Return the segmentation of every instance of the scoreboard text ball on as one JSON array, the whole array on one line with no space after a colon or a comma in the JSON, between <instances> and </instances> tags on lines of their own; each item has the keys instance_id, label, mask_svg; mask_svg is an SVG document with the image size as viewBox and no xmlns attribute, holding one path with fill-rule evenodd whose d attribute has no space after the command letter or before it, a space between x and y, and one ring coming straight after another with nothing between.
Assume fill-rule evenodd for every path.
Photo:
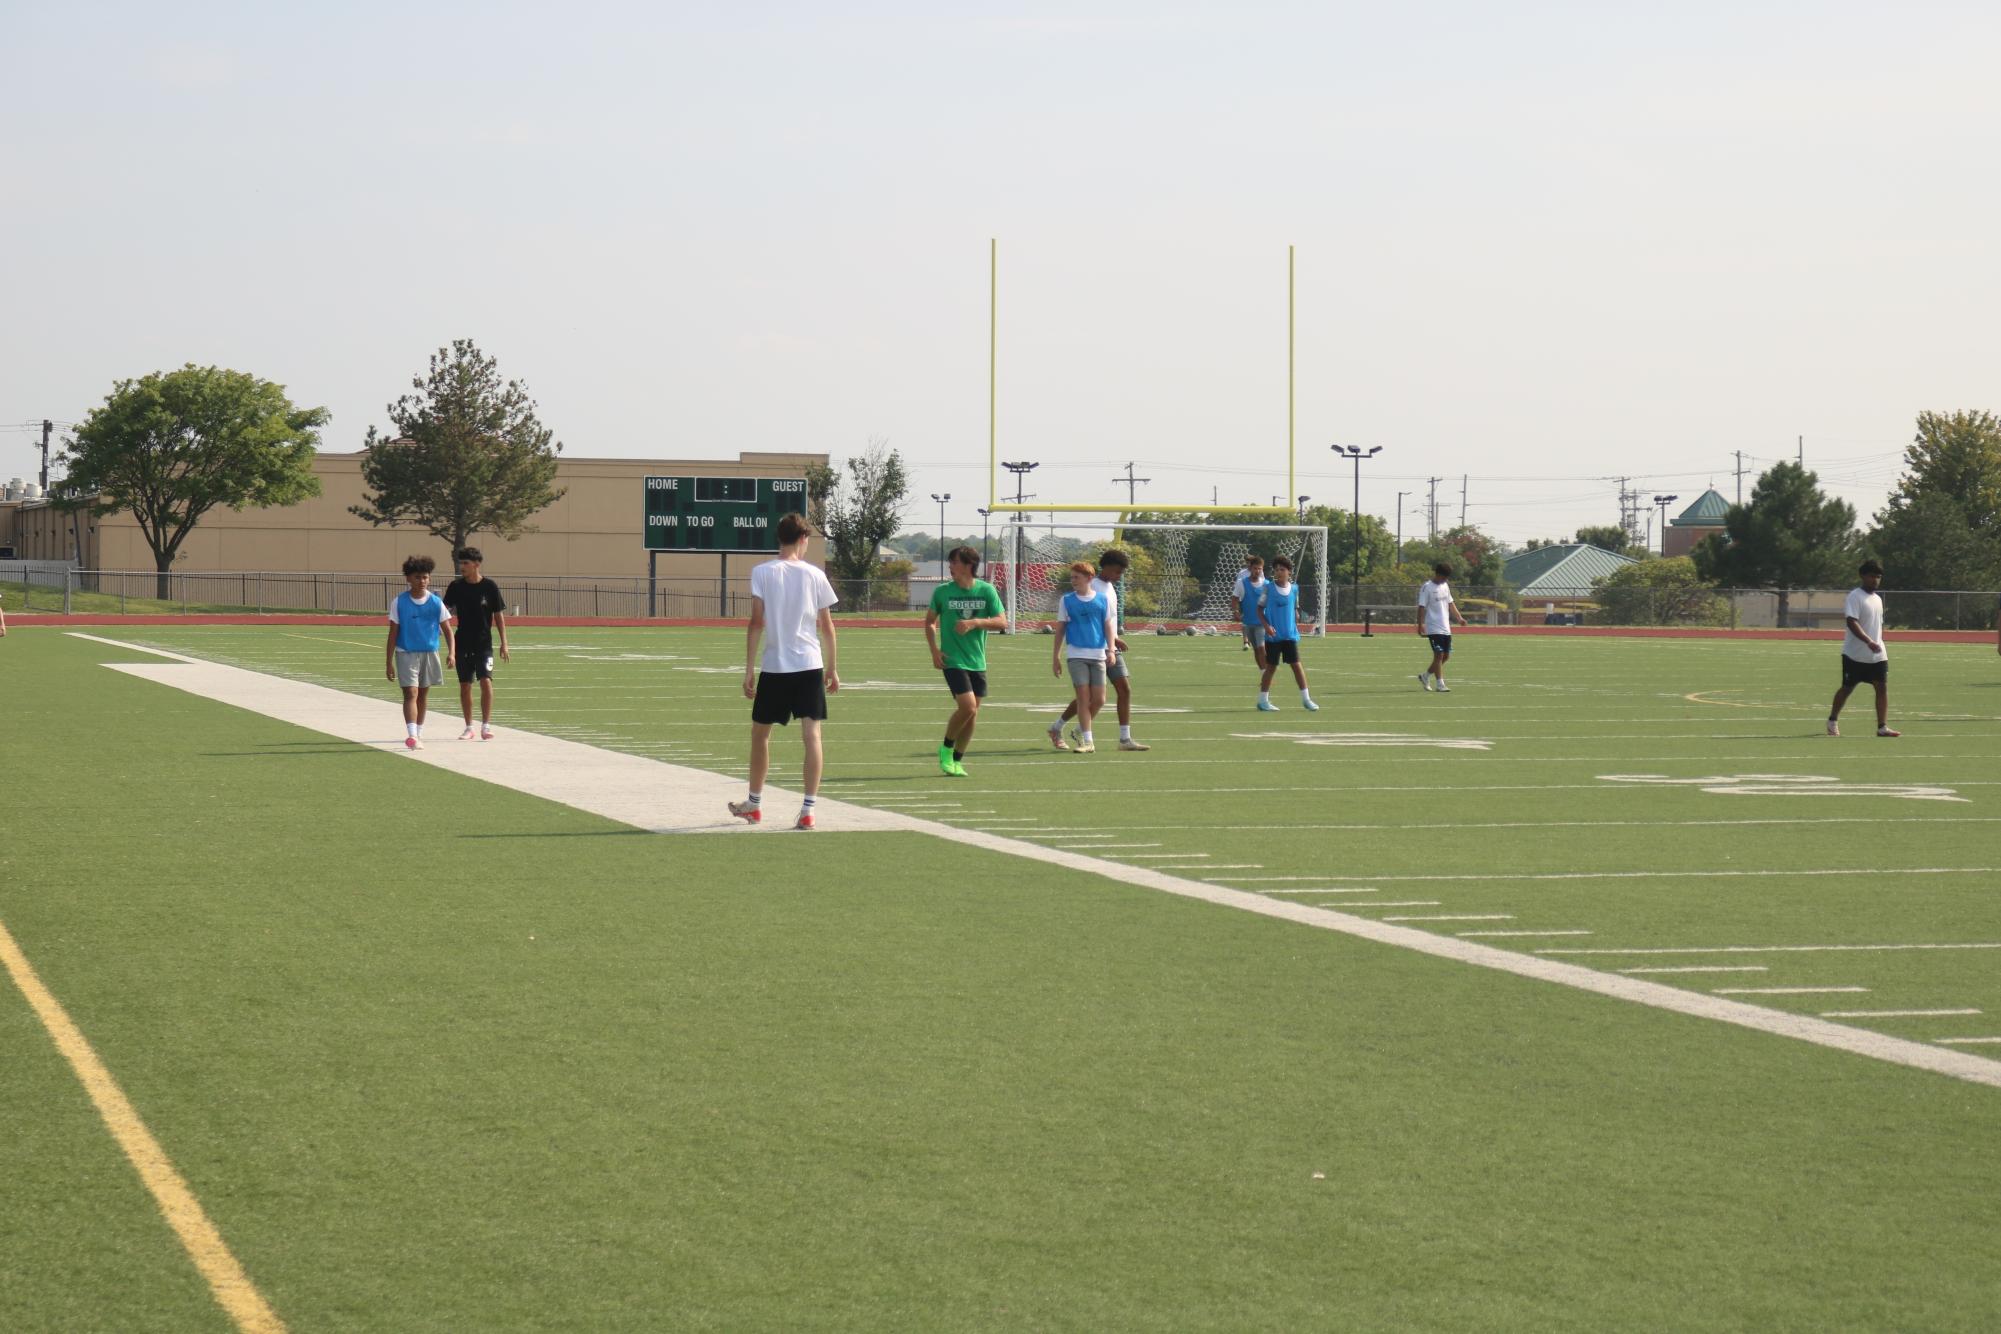
<instances>
[{"instance_id":1,"label":"scoreboard text ball on","mask_svg":"<svg viewBox=\"0 0 2001 1334\"><path fill-rule=\"evenodd\" d=\"M800 478L649 476L644 479L644 547L650 551L776 552L778 521L785 513L806 514L806 482Z\"/></svg>"}]
</instances>

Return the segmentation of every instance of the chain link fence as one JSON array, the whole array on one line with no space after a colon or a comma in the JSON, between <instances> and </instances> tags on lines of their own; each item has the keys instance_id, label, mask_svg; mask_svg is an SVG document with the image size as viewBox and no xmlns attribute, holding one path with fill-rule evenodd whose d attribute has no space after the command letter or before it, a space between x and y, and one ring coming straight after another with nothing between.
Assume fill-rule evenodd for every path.
<instances>
[{"instance_id":1,"label":"chain link fence","mask_svg":"<svg viewBox=\"0 0 2001 1334\"><path fill-rule=\"evenodd\" d=\"M45 562L0 562L0 597L8 610L68 614L186 615L265 614L380 615L405 584L399 576L326 573L91 571ZM1780 590L1684 588L1622 588L1524 597L1513 589L1454 585L1459 608L1471 624L1826 629L1840 629L1847 589ZM741 618L750 611L748 569L741 576L649 579L643 576L493 576L513 615L529 618ZM1991 630L2001 604L1995 591L1885 590L1883 594L1888 629ZM1330 624L1414 625L1417 584L1330 584L1328 602ZM835 580L839 615L920 615L934 585L925 579ZM1182 580L1173 589L1130 577L1124 586L1130 628L1187 621L1201 597ZM1312 606L1319 590L1302 583L1300 604Z\"/></svg>"}]
</instances>

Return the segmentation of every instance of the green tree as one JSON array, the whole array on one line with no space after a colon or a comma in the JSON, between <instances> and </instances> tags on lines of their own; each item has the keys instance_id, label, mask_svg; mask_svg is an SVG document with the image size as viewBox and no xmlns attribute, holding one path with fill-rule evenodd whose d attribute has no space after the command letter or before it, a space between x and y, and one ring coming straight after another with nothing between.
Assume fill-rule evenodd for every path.
<instances>
[{"instance_id":1,"label":"green tree","mask_svg":"<svg viewBox=\"0 0 2001 1334\"><path fill-rule=\"evenodd\" d=\"M528 518L565 494L554 483L562 445L539 420L534 402L521 382L501 379L496 359L486 355L470 340L460 339L432 355L427 376L412 377L412 390L385 409L395 429L387 434L369 427L360 472L369 490L351 512L374 525L414 523L458 549L474 532L491 532L508 540L536 530Z\"/></svg>"},{"instance_id":2,"label":"green tree","mask_svg":"<svg viewBox=\"0 0 2001 1334\"><path fill-rule=\"evenodd\" d=\"M818 489L819 527L827 539L829 576L837 579L864 580L873 576L878 564L878 549L897 531L909 481L900 454L879 438L872 438L865 453L847 459L845 479L831 468L808 480L809 505L815 504L815 485Z\"/></svg>"},{"instance_id":3,"label":"green tree","mask_svg":"<svg viewBox=\"0 0 2001 1334\"><path fill-rule=\"evenodd\" d=\"M1729 623L1729 605L1699 573L1692 558L1682 557L1637 561L1593 582L1594 596L1601 609L1601 622L1615 625L1712 625Z\"/></svg>"},{"instance_id":4,"label":"green tree","mask_svg":"<svg viewBox=\"0 0 2001 1334\"><path fill-rule=\"evenodd\" d=\"M155 557L159 598L171 597L169 572L184 541L208 512L221 505L235 510L292 505L321 492L312 468L320 428L330 419L326 408L296 408L279 385L239 371L190 365L121 382L69 437L60 456L68 474L56 490L59 504L100 516L129 509Z\"/></svg>"},{"instance_id":5,"label":"green tree","mask_svg":"<svg viewBox=\"0 0 2001 1334\"><path fill-rule=\"evenodd\" d=\"M1439 533L1435 539L1409 539L1404 544L1399 565L1421 567L1423 579L1430 576L1432 565L1442 562L1452 566L1454 588L1502 588L1506 582L1501 548L1493 539L1473 525L1462 525Z\"/></svg>"},{"instance_id":6,"label":"green tree","mask_svg":"<svg viewBox=\"0 0 2001 1334\"><path fill-rule=\"evenodd\" d=\"M1990 589L2001 583L2001 422L1987 412L1924 413L1918 417L1915 439L1904 452L1905 471L1876 521L1869 545L1884 559L1886 586L1910 589Z\"/></svg>"},{"instance_id":7,"label":"green tree","mask_svg":"<svg viewBox=\"0 0 2001 1334\"><path fill-rule=\"evenodd\" d=\"M1785 621L1791 589L1846 586L1853 575L1861 545L1852 505L1822 494L1815 474L1792 462L1781 462L1760 477L1748 502L1728 507L1723 532L1706 537L1691 553L1696 568L1703 579L1724 587L1773 589L1778 593L1780 623Z\"/></svg>"},{"instance_id":8,"label":"green tree","mask_svg":"<svg viewBox=\"0 0 2001 1334\"><path fill-rule=\"evenodd\" d=\"M1586 526L1577 529L1573 540L1578 543L1594 546L1615 553L1625 553L1628 547L1632 545L1630 537L1621 525L1611 524Z\"/></svg>"}]
</instances>

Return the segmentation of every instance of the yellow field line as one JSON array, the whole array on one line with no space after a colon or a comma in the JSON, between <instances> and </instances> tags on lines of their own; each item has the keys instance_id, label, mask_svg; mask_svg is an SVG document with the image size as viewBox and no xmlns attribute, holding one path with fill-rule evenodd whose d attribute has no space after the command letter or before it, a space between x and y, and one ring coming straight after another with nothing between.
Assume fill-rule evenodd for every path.
<instances>
[{"instance_id":1,"label":"yellow field line","mask_svg":"<svg viewBox=\"0 0 2001 1334\"><path fill-rule=\"evenodd\" d=\"M79 1079L120 1148L130 1160L217 1300L239 1329L250 1334L283 1334L284 1324L256 1290L191 1191L89 1043L36 973L4 923L0 923L0 960Z\"/></svg>"}]
</instances>

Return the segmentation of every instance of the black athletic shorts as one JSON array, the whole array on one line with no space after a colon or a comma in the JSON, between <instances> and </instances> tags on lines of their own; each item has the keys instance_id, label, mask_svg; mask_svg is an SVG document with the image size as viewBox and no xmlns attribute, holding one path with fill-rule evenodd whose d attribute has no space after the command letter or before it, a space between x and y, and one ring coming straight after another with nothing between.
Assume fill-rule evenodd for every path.
<instances>
[{"instance_id":1,"label":"black athletic shorts","mask_svg":"<svg viewBox=\"0 0 2001 1334\"><path fill-rule=\"evenodd\" d=\"M1430 645L1435 653L1449 656L1452 650L1452 634L1433 634L1428 636Z\"/></svg>"},{"instance_id":2,"label":"black athletic shorts","mask_svg":"<svg viewBox=\"0 0 2001 1334\"><path fill-rule=\"evenodd\" d=\"M955 697L970 692L978 699L984 699L987 693L986 672L947 666L944 670L944 678L950 693Z\"/></svg>"},{"instance_id":3,"label":"black athletic shorts","mask_svg":"<svg viewBox=\"0 0 2001 1334\"><path fill-rule=\"evenodd\" d=\"M454 663L459 682L468 684L480 680L488 680L492 677L494 661L491 646L474 646L470 649L461 641L455 645Z\"/></svg>"},{"instance_id":4,"label":"black athletic shorts","mask_svg":"<svg viewBox=\"0 0 2001 1334\"><path fill-rule=\"evenodd\" d=\"M1861 662L1842 654L1842 686L1846 688L1866 683L1879 685L1887 683L1887 660L1879 662Z\"/></svg>"},{"instance_id":5,"label":"black athletic shorts","mask_svg":"<svg viewBox=\"0 0 2001 1334\"><path fill-rule=\"evenodd\" d=\"M1300 660L1299 653L1299 644L1296 639L1286 640L1266 638L1264 649L1267 665L1286 664L1298 664Z\"/></svg>"},{"instance_id":6,"label":"black athletic shorts","mask_svg":"<svg viewBox=\"0 0 2001 1334\"><path fill-rule=\"evenodd\" d=\"M759 724L784 725L794 718L824 720L828 714L824 672L822 668L790 673L760 672L756 688L752 712L752 722Z\"/></svg>"}]
</instances>

